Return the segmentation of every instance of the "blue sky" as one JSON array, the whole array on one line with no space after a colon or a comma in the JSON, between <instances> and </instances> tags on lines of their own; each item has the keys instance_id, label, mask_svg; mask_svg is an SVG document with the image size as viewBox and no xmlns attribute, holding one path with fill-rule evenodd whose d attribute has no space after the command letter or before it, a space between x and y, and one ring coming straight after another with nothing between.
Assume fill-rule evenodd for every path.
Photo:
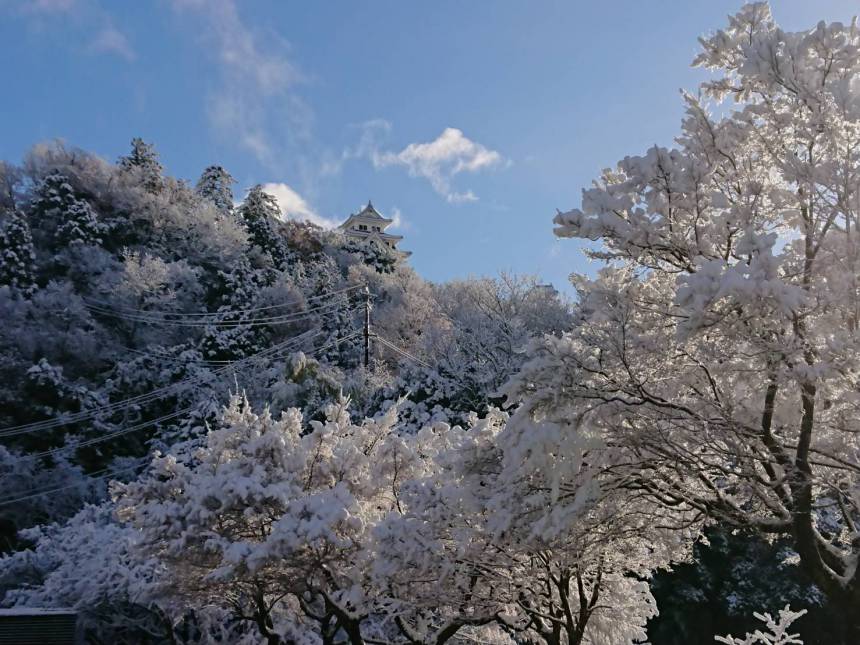
<instances>
[{"instance_id":1,"label":"blue sky","mask_svg":"<svg viewBox=\"0 0 860 645\"><path fill-rule=\"evenodd\" d=\"M127 151L130 139L137 135L155 144L169 173L194 181L207 164L222 164L238 179L237 194L256 183L270 183L289 216L339 222L370 198L382 213L396 217L413 265L423 276L437 281L470 275L492 275L503 269L535 274L563 289L570 271L589 271L574 241L553 239L551 220L555 210L578 206L582 187L626 154L640 154L652 144L670 145L681 119L680 88L694 89L704 73L690 68L700 35L720 27L741 2L639 1L594 2L505 0L412 2L374 1L161 0L134 2L87 0L0 0L0 58L5 61L0 158L17 163L36 142L58 138L112 160ZM848 22L858 5L848 0L786 0L771 3L778 22L787 30L806 29L820 20Z\"/></svg>"}]
</instances>

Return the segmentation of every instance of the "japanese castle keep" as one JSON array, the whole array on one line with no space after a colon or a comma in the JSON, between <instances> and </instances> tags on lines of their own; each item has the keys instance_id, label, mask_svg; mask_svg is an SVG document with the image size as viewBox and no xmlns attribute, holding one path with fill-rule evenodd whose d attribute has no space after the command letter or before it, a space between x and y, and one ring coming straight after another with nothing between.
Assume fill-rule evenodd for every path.
<instances>
[{"instance_id":1,"label":"japanese castle keep","mask_svg":"<svg viewBox=\"0 0 860 645\"><path fill-rule=\"evenodd\" d=\"M358 213L350 215L340 227L346 237L376 244L390 248L405 258L409 256L411 252L397 249L397 244L402 240L402 236L385 233L385 229L392 224L394 220L383 217L374 207L369 200L367 205Z\"/></svg>"}]
</instances>

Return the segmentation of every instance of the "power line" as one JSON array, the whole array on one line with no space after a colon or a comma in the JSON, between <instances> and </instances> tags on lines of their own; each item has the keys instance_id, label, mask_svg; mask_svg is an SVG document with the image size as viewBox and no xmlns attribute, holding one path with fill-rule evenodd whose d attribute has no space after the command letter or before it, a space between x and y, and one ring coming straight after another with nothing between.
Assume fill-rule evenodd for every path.
<instances>
[{"instance_id":1,"label":"power line","mask_svg":"<svg viewBox=\"0 0 860 645\"><path fill-rule=\"evenodd\" d=\"M4 429L0 437L9 437L44 430L94 418L104 412L115 412L129 406L129 401L140 405L165 397L152 395L167 393L182 386L201 380L203 376L189 378L151 392L134 399L128 399L106 406L87 411L86 415L55 420L44 422L44 426L34 428L32 424ZM42 457L108 440L124 434L128 431L134 431L177 416L192 409L193 405L171 414L121 430L76 444L30 454L23 457ZM233 369L241 363L244 365L255 359L265 356L270 357L276 356L285 350L289 351L298 342L289 342L310 340L320 335L319 330L311 336L302 335L214 371L210 374L222 374ZM311 356L359 336L360 332L354 333L311 351L306 354Z\"/></svg>"},{"instance_id":2,"label":"power line","mask_svg":"<svg viewBox=\"0 0 860 645\"><path fill-rule=\"evenodd\" d=\"M141 405L164 397L185 386L194 384L204 379L208 374L190 377L155 390L120 401L70 414L63 418L48 420L4 428L0 432L0 437L13 436L56 427L94 418L102 414L115 412L121 409L135 405ZM217 375L225 372L252 359L271 352L273 348L264 351L213 371L210 375Z\"/></svg>"},{"instance_id":3,"label":"power line","mask_svg":"<svg viewBox=\"0 0 860 645\"><path fill-rule=\"evenodd\" d=\"M286 349L316 337L322 332L318 330L310 330L316 333L307 332L247 357L231 363L206 374L193 376L155 390L120 401L75 413L70 414L62 418L12 426L0 429L0 437L15 436L32 432L54 428L94 418L102 414L111 413L135 405L141 405L165 397L186 386L196 384L211 376L217 376L242 367L259 358L274 356Z\"/></svg>"},{"instance_id":4,"label":"power line","mask_svg":"<svg viewBox=\"0 0 860 645\"><path fill-rule=\"evenodd\" d=\"M25 501L61 491L88 485L94 481L107 479L120 473L131 472L139 469L147 465L148 461L144 460L134 466L120 469L116 469L106 468L95 471L91 474L86 476L86 481L81 481L71 484L40 490L21 497L0 500L0 506L4 506Z\"/></svg>"},{"instance_id":5,"label":"power line","mask_svg":"<svg viewBox=\"0 0 860 645\"><path fill-rule=\"evenodd\" d=\"M339 303L330 303L299 312L267 317L243 319L231 319L233 312L225 311L209 319L184 320L180 318L174 319L134 314L129 314L91 305L86 305L87 309L92 312L126 321L173 326L190 327L207 327L214 325L221 327L232 327L255 326L293 322L308 318L312 313L339 308Z\"/></svg>"},{"instance_id":6,"label":"power line","mask_svg":"<svg viewBox=\"0 0 860 645\"><path fill-rule=\"evenodd\" d=\"M217 376L244 366L259 358L275 355L281 351L310 338L314 338L319 333L312 335L304 334L240 360L231 363L209 373L190 377L177 382L140 395L99 407L72 414L62 419L49 420L5 429L0 433L1 437L23 434L29 431L45 429L94 418L105 413L113 413L119 410L135 405L141 405L165 397L186 386L196 384L210 376Z\"/></svg>"},{"instance_id":7,"label":"power line","mask_svg":"<svg viewBox=\"0 0 860 645\"><path fill-rule=\"evenodd\" d=\"M299 312L270 317L252 318L245 320L232 320L228 317L235 312L224 312L213 318L205 320L194 320L172 319L141 315L123 313L92 305L84 305L89 311L122 320L147 324L181 327L207 327L214 326L222 328L266 326L299 322L315 315L324 315L333 313L342 307L337 302L322 305Z\"/></svg>"},{"instance_id":8,"label":"power line","mask_svg":"<svg viewBox=\"0 0 860 645\"><path fill-rule=\"evenodd\" d=\"M340 303L321 304L301 312L246 320L224 320L225 316L253 313L304 304L361 288L357 285L306 299L304 303L295 302L249 309L220 312L196 312L184 314L143 310L109 308L110 303L96 299L84 300L85 307L92 312L135 322L200 327L214 324L220 327L243 327L294 322L308 318L312 314L324 315L340 309ZM133 405L140 405L163 398L185 386L199 382L210 375L200 375L183 380L138 396L68 415L63 418L25 424L0 429L0 437L16 436L91 419L103 414L115 412ZM178 417L192 410L195 406L188 406L152 420L144 422L103 435L64 446L22 456L22 458L36 459L105 442ZM291 349L308 338L309 332L240 360L232 362L212 372L213 376L236 370L259 358L274 356L287 349ZM16 503L81 485L81 481L70 485L50 488L24 496L0 501L0 506ZM308 353L312 356L327 349L356 338L361 333L357 332L327 344ZM114 476L119 470L100 475L87 477L90 481ZM174 358L155 353L154 358L169 359ZM310 338L316 338L321 332L317 330ZM130 350L135 353L148 355L140 350Z\"/></svg>"},{"instance_id":9,"label":"power line","mask_svg":"<svg viewBox=\"0 0 860 645\"><path fill-rule=\"evenodd\" d=\"M397 353L407 358L428 369L434 369L431 365L399 347L377 334L374 334L374 338L381 342L388 347Z\"/></svg>"},{"instance_id":10,"label":"power line","mask_svg":"<svg viewBox=\"0 0 860 645\"><path fill-rule=\"evenodd\" d=\"M134 315L182 317L211 317L216 318L225 312L170 312L122 307L118 307L107 301L89 297L83 299L85 305L113 311L119 313L126 313ZM295 301L260 307L232 310L228 313L239 314L252 313L288 307L296 307L305 305L310 302L320 300L358 289L363 288L361 284L306 298L302 301ZM88 303L96 303L92 306Z\"/></svg>"},{"instance_id":11,"label":"power line","mask_svg":"<svg viewBox=\"0 0 860 645\"><path fill-rule=\"evenodd\" d=\"M191 410L194 406L189 407L158 419L87 441L31 455L26 455L21 458L45 456L49 454L55 454L64 450L73 449L102 442L117 437L180 415L187 411ZM25 501L64 490L79 487L81 482L52 488L32 493L25 496L4 500L0 500L0 506L8 505ZM95 472L104 474L97 476L87 476L89 480L99 480L111 477L118 473L136 470L150 462L145 461L133 467L119 470L111 470L107 468ZM356 332L350 335L327 344L327 345L307 353L312 356L332 347L360 336L362 332Z\"/></svg>"},{"instance_id":12,"label":"power line","mask_svg":"<svg viewBox=\"0 0 860 645\"><path fill-rule=\"evenodd\" d=\"M343 293L358 289L363 288L363 285L352 286L318 295L305 298L303 301L294 301L260 307L256 307L236 310L231 310L236 313L251 313L285 307L301 306L313 301L319 300ZM88 297L82 299L86 302L93 302L99 305L103 305L117 311L123 311L131 313L169 315L174 316L215 316L220 312L163 312L141 309L121 307L117 307L108 301Z\"/></svg>"},{"instance_id":13,"label":"power line","mask_svg":"<svg viewBox=\"0 0 860 645\"><path fill-rule=\"evenodd\" d=\"M141 350L122 345L118 345L121 349L134 354L159 360L163 360L183 365L189 363L212 365L224 365L232 363L234 361L222 360L216 360L201 358L195 358L186 360L177 355L171 354L166 351L161 351L151 348ZM358 310L361 306L357 305L344 310L344 313L351 313ZM200 351L193 348L188 348L182 352L190 351ZM334 311L327 313L336 313Z\"/></svg>"},{"instance_id":14,"label":"power line","mask_svg":"<svg viewBox=\"0 0 860 645\"><path fill-rule=\"evenodd\" d=\"M36 453L29 453L18 457L21 459L36 459L54 455L105 442L145 428L151 426L176 418L194 409L194 405L183 408L149 421L144 422L110 433L89 439Z\"/></svg>"},{"instance_id":15,"label":"power line","mask_svg":"<svg viewBox=\"0 0 860 645\"><path fill-rule=\"evenodd\" d=\"M142 423L94 438L76 443L36 453L31 453L23 456L20 458L37 458L54 455L69 450L75 450L79 448L97 444L119 437L182 415L194 409L192 405L162 416L156 419ZM336 340L324 346L310 352L309 355L313 355L347 341L360 335L359 331L347 336Z\"/></svg>"},{"instance_id":16,"label":"power line","mask_svg":"<svg viewBox=\"0 0 860 645\"><path fill-rule=\"evenodd\" d=\"M184 365L188 363L202 364L215 366L220 365L226 365L235 361L223 360L217 360L201 358L184 359L179 356L168 353L166 350L162 351L153 348L139 349L129 347L122 345L117 346L125 351L145 357L172 362L176 364ZM345 313L351 313L358 310L361 306L357 305L344 310ZM200 351L189 347L182 352L187 352ZM334 311L326 313L336 313Z\"/></svg>"},{"instance_id":17,"label":"power line","mask_svg":"<svg viewBox=\"0 0 860 645\"><path fill-rule=\"evenodd\" d=\"M151 349L147 350L142 350L123 346L119 347L128 352L144 357L171 362L178 364L183 365L189 362L196 364L215 365L226 365L234 362L227 360L214 360L199 358L195 358L188 361L183 360L181 357L159 352ZM184 351L195 351L192 348Z\"/></svg>"}]
</instances>

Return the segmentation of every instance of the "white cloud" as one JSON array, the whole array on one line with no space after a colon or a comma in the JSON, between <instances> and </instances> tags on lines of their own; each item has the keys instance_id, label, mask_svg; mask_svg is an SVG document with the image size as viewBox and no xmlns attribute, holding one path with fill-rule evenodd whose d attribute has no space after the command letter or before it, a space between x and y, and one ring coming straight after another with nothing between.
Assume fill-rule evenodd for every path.
<instances>
[{"instance_id":1,"label":"white cloud","mask_svg":"<svg viewBox=\"0 0 860 645\"><path fill-rule=\"evenodd\" d=\"M502 165L505 161L500 153L470 139L459 129L448 127L435 140L424 143L411 143L398 152L380 150L382 139L391 131L391 123L378 119L363 124L361 137L356 147L344 151L344 159L359 157L368 158L376 168L399 166L406 168L410 176L425 178L430 182L435 191L453 203L476 201L477 197L472 190L458 191L452 185L454 178L462 173L475 173Z\"/></svg>"},{"instance_id":2,"label":"white cloud","mask_svg":"<svg viewBox=\"0 0 860 645\"><path fill-rule=\"evenodd\" d=\"M16 4L12 3L13 7L17 6L19 14L29 23L30 27L42 32L59 28L65 30L63 42L80 42L80 50L95 54L106 54L118 56L129 62L136 58L136 54L125 34L115 27L111 14L103 8L98 0L21 0ZM74 37L68 39L68 33Z\"/></svg>"},{"instance_id":3,"label":"white cloud","mask_svg":"<svg viewBox=\"0 0 860 645\"><path fill-rule=\"evenodd\" d=\"M267 34L264 41L243 22L235 0L172 0L176 10L193 13L203 23L206 46L212 51L219 66L221 82L207 97L207 115L212 126L219 136L232 141L252 153L259 162L271 170L283 171L281 160L284 151L291 148L295 140L309 138L312 111L293 92L293 87L304 78L288 58L288 43L274 34Z\"/></svg>"},{"instance_id":4,"label":"white cloud","mask_svg":"<svg viewBox=\"0 0 860 645\"><path fill-rule=\"evenodd\" d=\"M284 219L309 221L324 228L333 228L340 223L320 215L312 209L308 203L294 190L288 185L284 183L267 183L262 186L263 190L276 198Z\"/></svg>"},{"instance_id":5,"label":"white cloud","mask_svg":"<svg viewBox=\"0 0 860 645\"><path fill-rule=\"evenodd\" d=\"M128 40L124 34L110 24L106 24L91 42L89 47L90 51L97 53L107 53L114 54L128 61L135 61L136 55Z\"/></svg>"},{"instance_id":6,"label":"white cloud","mask_svg":"<svg viewBox=\"0 0 860 645\"><path fill-rule=\"evenodd\" d=\"M459 129L448 127L435 140L427 143L411 143L398 153L386 153L373 162L379 166L398 165L406 167L410 175L427 178L435 190L450 202L476 201L477 197L472 191L458 192L452 189L451 182L456 175L465 172L473 173L502 163L502 157L499 153L469 139Z\"/></svg>"},{"instance_id":7,"label":"white cloud","mask_svg":"<svg viewBox=\"0 0 860 645\"><path fill-rule=\"evenodd\" d=\"M393 220L391 226L392 229L404 230L405 231L410 229L411 227L408 221L404 218L400 209L393 206L389 217Z\"/></svg>"}]
</instances>

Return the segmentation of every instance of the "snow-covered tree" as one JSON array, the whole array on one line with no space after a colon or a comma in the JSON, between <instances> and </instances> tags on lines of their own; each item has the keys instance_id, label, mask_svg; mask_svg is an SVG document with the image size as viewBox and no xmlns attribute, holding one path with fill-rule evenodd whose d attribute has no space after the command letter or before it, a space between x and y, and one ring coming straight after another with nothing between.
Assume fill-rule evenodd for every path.
<instances>
[{"instance_id":1,"label":"snow-covered tree","mask_svg":"<svg viewBox=\"0 0 860 645\"><path fill-rule=\"evenodd\" d=\"M66 211L64 220L57 231L57 237L59 242L67 245L78 244L95 245L100 244L102 240L101 236L105 231L105 227L98 221L97 217L89 203L83 200L79 200Z\"/></svg>"},{"instance_id":2,"label":"snow-covered tree","mask_svg":"<svg viewBox=\"0 0 860 645\"><path fill-rule=\"evenodd\" d=\"M59 172L53 172L43 178L30 205L32 221L38 222L39 230L51 238L55 248L60 249L75 243L94 245L101 243L101 237L106 231L106 227L101 223L89 202L78 195L70 183L69 178Z\"/></svg>"},{"instance_id":3,"label":"snow-covered tree","mask_svg":"<svg viewBox=\"0 0 860 645\"><path fill-rule=\"evenodd\" d=\"M194 642L215 642L248 643L248 630L231 623L226 612L215 607L190 608L169 604L170 594L165 592L172 584L165 567L156 559L140 557L137 531L116 521L113 504L107 502L98 506L88 505L67 522L36 527L22 532L23 537L29 544L28 548L0 558L0 596L4 605L23 607L70 607L77 610L81 629L87 642L135 643Z\"/></svg>"},{"instance_id":4,"label":"snow-covered tree","mask_svg":"<svg viewBox=\"0 0 860 645\"><path fill-rule=\"evenodd\" d=\"M334 260L329 255L322 255L314 261L305 265L302 286L305 293L324 298L315 303L319 309L316 320L320 333L317 344L320 348L322 357L335 364L345 367L355 367L359 362L359 349L361 340L355 336L361 329L358 322L359 316L363 316L363 309L359 311L357 304L365 297L356 291L343 292L344 285L340 271Z\"/></svg>"},{"instance_id":5,"label":"snow-covered tree","mask_svg":"<svg viewBox=\"0 0 860 645\"><path fill-rule=\"evenodd\" d=\"M17 531L42 523L67 520L84 502L96 500L105 492L102 482L90 480L84 476L80 468L72 464L66 456L60 454L51 467L45 467L37 460L29 459L19 450L10 449L0 446L0 482L4 498L15 498L26 497L35 490L54 487L63 487L53 495L27 500L22 503L4 505L0 524L0 552L6 552L19 543ZM20 586L24 581L10 578L5 581L5 587Z\"/></svg>"},{"instance_id":6,"label":"snow-covered tree","mask_svg":"<svg viewBox=\"0 0 860 645\"><path fill-rule=\"evenodd\" d=\"M251 243L269 256L276 269L283 270L290 260L291 254L286 244L284 237L279 234L277 227L281 214L275 197L265 192L260 184L250 189L245 199L237 211L249 235Z\"/></svg>"},{"instance_id":7,"label":"snow-covered tree","mask_svg":"<svg viewBox=\"0 0 860 645\"><path fill-rule=\"evenodd\" d=\"M374 518L391 507L396 489L381 451L396 417L391 413L378 422L367 421L360 426L350 424L344 405L332 409L328 422L315 424L305 433L299 411L292 409L275 421L268 412L253 414L247 401L235 396L218 427L209 433L204 446L184 454L156 458L149 476L126 486L119 495L120 515L139 529L147 551L165 561L178 582L178 592L200 602L201 597L230 608L237 619L251 621L269 643L284 643L285 633L304 624L314 626L328 639L339 633L356 643L361 641L362 624L375 609L377 601L364 584L369 529Z\"/></svg>"},{"instance_id":8,"label":"snow-covered tree","mask_svg":"<svg viewBox=\"0 0 860 645\"><path fill-rule=\"evenodd\" d=\"M366 241L349 238L344 238L342 249L346 252L358 256L364 264L369 266L379 273L391 273L398 263L399 257L394 250L371 241Z\"/></svg>"},{"instance_id":9,"label":"snow-covered tree","mask_svg":"<svg viewBox=\"0 0 860 645\"><path fill-rule=\"evenodd\" d=\"M149 472L141 480L115 489L120 518L138 531L141 556L165 563L174 601L195 607L213 604L231 612L236 620L249 622L269 644L286 642L300 633L314 633L325 642L348 641L356 645L372 640L444 644L462 629L494 622L503 607L496 598L509 599L496 584L500 578L485 575L477 586L473 580L481 569L468 565L468 554L483 554L501 577L507 561L496 546L472 539L464 527L482 523L486 511L473 518L456 496L465 489L451 481L447 487L433 479L447 473L462 481L454 466L465 454L476 456L474 435L484 436L486 423L497 425L503 415L466 431L441 425L415 433L398 431L396 409L357 425L349 420L345 401L329 406L327 420L305 426L297 409L286 410L277 421L267 411L255 415L246 398L234 397L217 424L197 447L188 444L163 457L157 456ZM478 487L480 476L474 472L466 478Z\"/></svg>"},{"instance_id":10,"label":"snow-covered tree","mask_svg":"<svg viewBox=\"0 0 860 645\"><path fill-rule=\"evenodd\" d=\"M727 527L714 526L706 529L703 538L695 544L690 561L671 566L671 570L657 572L649 582L660 612L648 625L649 640L656 643L688 643L709 641L715 631L743 633L755 630L756 622L752 615L756 611L776 611L787 604L798 610L805 609L809 612L798 626L801 632L821 642L839 642L841 618L837 608L828 606L826 598L812 582L800 566L789 537L769 538L749 530L741 531Z\"/></svg>"},{"instance_id":11,"label":"snow-covered tree","mask_svg":"<svg viewBox=\"0 0 860 645\"><path fill-rule=\"evenodd\" d=\"M164 188L163 167L159 160L158 154L153 145L145 142L140 137L132 138L131 144L132 148L129 154L119 159L119 167L125 171L135 174L146 189L151 192L156 193Z\"/></svg>"},{"instance_id":12,"label":"snow-covered tree","mask_svg":"<svg viewBox=\"0 0 860 645\"><path fill-rule=\"evenodd\" d=\"M214 165L206 168L197 183L196 188L197 194L213 203L218 210L226 215L233 212L233 195L232 186L236 181L227 170L220 166Z\"/></svg>"},{"instance_id":13,"label":"snow-covered tree","mask_svg":"<svg viewBox=\"0 0 860 645\"><path fill-rule=\"evenodd\" d=\"M19 292L26 294L34 288L34 272L35 256L33 242L28 222L21 213L15 210L5 210L0 221L0 285L6 285Z\"/></svg>"},{"instance_id":14,"label":"snow-covered tree","mask_svg":"<svg viewBox=\"0 0 860 645\"><path fill-rule=\"evenodd\" d=\"M860 514L860 472L858 468L857 373L860 366L858 205L860 201L860 103L858 96L860 34L854 25L821 23L809 31L787 32L775 26L766 3L745 5L725 29L701 40L703 51L695 62L711 71L700 100L687 95L687 113L675 149L652 148L643 156L627 157L583 194L582 207L556 215L556 235L603 242L590 256L610 263L593 279L574 277L579 296L578 324L561 338L548 338L532 350L533 357L508 393L538 415L580 420L596 430L619 452L617 474L626 487L670 509L685 509L701 517L770 534L789 534L802 563L817 586L844 611L849 640L856 640L860 624L853 609L860 600L858 521ZM729 97L735 109L711 116L708 109Z\"/></svg>"},{"instance_id":15,"label":"snow-covered tree","mask_svg":"<svg viewBox=\"0 0 860 645\"><path fill-rule=\"evenodd\" d=\"M17 192L20 186L21 178L21 172L19 168L12 164L6 161L0 161L0 208L5 209L12 209L16 208L17 202Z\"/></svg>"},{"instance_id":16,"label":"snow-covered tree","mask_svg":"<svg viewBox=\"0 0 860 645\"><path fill-rule=\"evenodd\" d=\"M742 639L730 636L715 636L715 641L729 645L804 645L798 634L792 634L789 630L792 623L803 615L806 611L792 611L788 605L779 611L778 620L767 613L763 614L755 613L755 617L765 624L769 632L758 630Z\"/></svg>"},{"instance_id":17,"label":"snow-covered tree","mask_svg":"<svg viewBox=\"0 0 860 645\"><path fill-rule=\"evenodd\" d=\"M378 587L394 600L390 612L402 634L411 642L433 642L464 626L481 626L497 622L515 597L514 575L510 568L513 560L499 541L495 541L486 527L493 513L489 500L493 494L493 457L499 455L492 442L507 416L499 413L478 421L467 431L441 423L433 424L393 444L394 466L407 475L412 454L422 455L428 466L406 478L399 491L396 510L384 517L374 529L376 557L372 571Z\"/></svg>"},{"instance_id":18,"label":"snow-covered tree","mask_svg":"<svg viewBox=\"0 0 860 645\"><path fill-rule=\"evenodd\" d=\"M585 432L574 434L551 422L532 422L527 414L508 415L493 409L483 420L475 417L469 430L436 425L436 442L423 441L420 453L432 456L433 467L424 477L405 483L398 501L399 514L390 514L377 529L377 575L398 603L397 620L406 634L415 626L442 628L455 624L500 624L518 640L556 645L561 642L615 645L643 640L647 620L657 613L646 579L654 570L686 556L692 532L668 528L676 518L667 517L663 526L652 525L648 502L614 486L602 461L609 455Z\"/></svg>"},{"instance_id":19,"label":"snow-covered tree","mask_svg":"<svg viewBox=\"0 0 860 645\"><path fill-rule=\"evenodd\" d=\"M531 339L546 333L558 333L569 326L571 321L569 305L556 291L546 285L540 285L535 277L502 274L497 278L474 278L430 286L405 267L379 280L368 279L374 291L373 327L383 337L399 345L430 366L426 368L405 357L399 364L401 392L410 392L409 399L418 406L412 411L420 417L435 410L448 410L448 419L461 424L471 411L485 413L491 405L500 403L499 389L520 367L527 358L526 350ZM380 345L377 353L385 358L401 358L392 349ZM360 274L353 268L351 276Z\"/></svg>"},{"instance_id":20,"label":"snow-covered tree","mask_svg":"<svg viewBox=\"0 0 860 645\"><path fill-rule=\"evenodd\" d=\"M502 273L497 279L481 278L448 282L438 287L437 301L453 325L453 331L447 344L442 337L440 344L432 349L432 354L437 357L439 372L451 382L449 388L457 391L461 400L458 404L461 409L483 409L488 397L493 395L519 368L525 359L525 350L530 340L545 333L557 333L569 325L570 319L567 305L552 288L541 284L532 276L518 276Z\"/></svg>"},{"instance_id":21,"label":"snow-covered tree","mask_svg":"<svg viewBox=\"0 0 860 645\"><path fill-rule=\"evenodd\" d=\"M218 299L220 303L217 310L217 321L213 321L205 330L199 346L206 360L237 360L254 354L265 348L266 338L264 331L260 327L241 323L249 323L254 317L254 313L250 311L257 303L262 285L262 278L259 271L255 270L246 258L241 258L227 271L218 272L222 285Z\"/></svg>"},{"instance_id":22,"label":"snow-covered tree","mask_svg":"<svg viewBox=\"0 0 860 645\"><path fill-rule=\"evenodd\" d=\"M571 420L538 414L527 405L516 410L495 442L501 452L498 475L490 486L495 492L493 503L493 533L505 535L509 554L516 559L517 603L525 620L516 625L550 644L558 642L559 637L573 643L633 643L644 639L646 621L657 613L646 579L657 569L687 558L695 531L689 528L692 513L664 512L660 523L653 523L654 503L619 486L612 472L618 466L615 453L585 418Z\"/></svg>"}]
</instances>

